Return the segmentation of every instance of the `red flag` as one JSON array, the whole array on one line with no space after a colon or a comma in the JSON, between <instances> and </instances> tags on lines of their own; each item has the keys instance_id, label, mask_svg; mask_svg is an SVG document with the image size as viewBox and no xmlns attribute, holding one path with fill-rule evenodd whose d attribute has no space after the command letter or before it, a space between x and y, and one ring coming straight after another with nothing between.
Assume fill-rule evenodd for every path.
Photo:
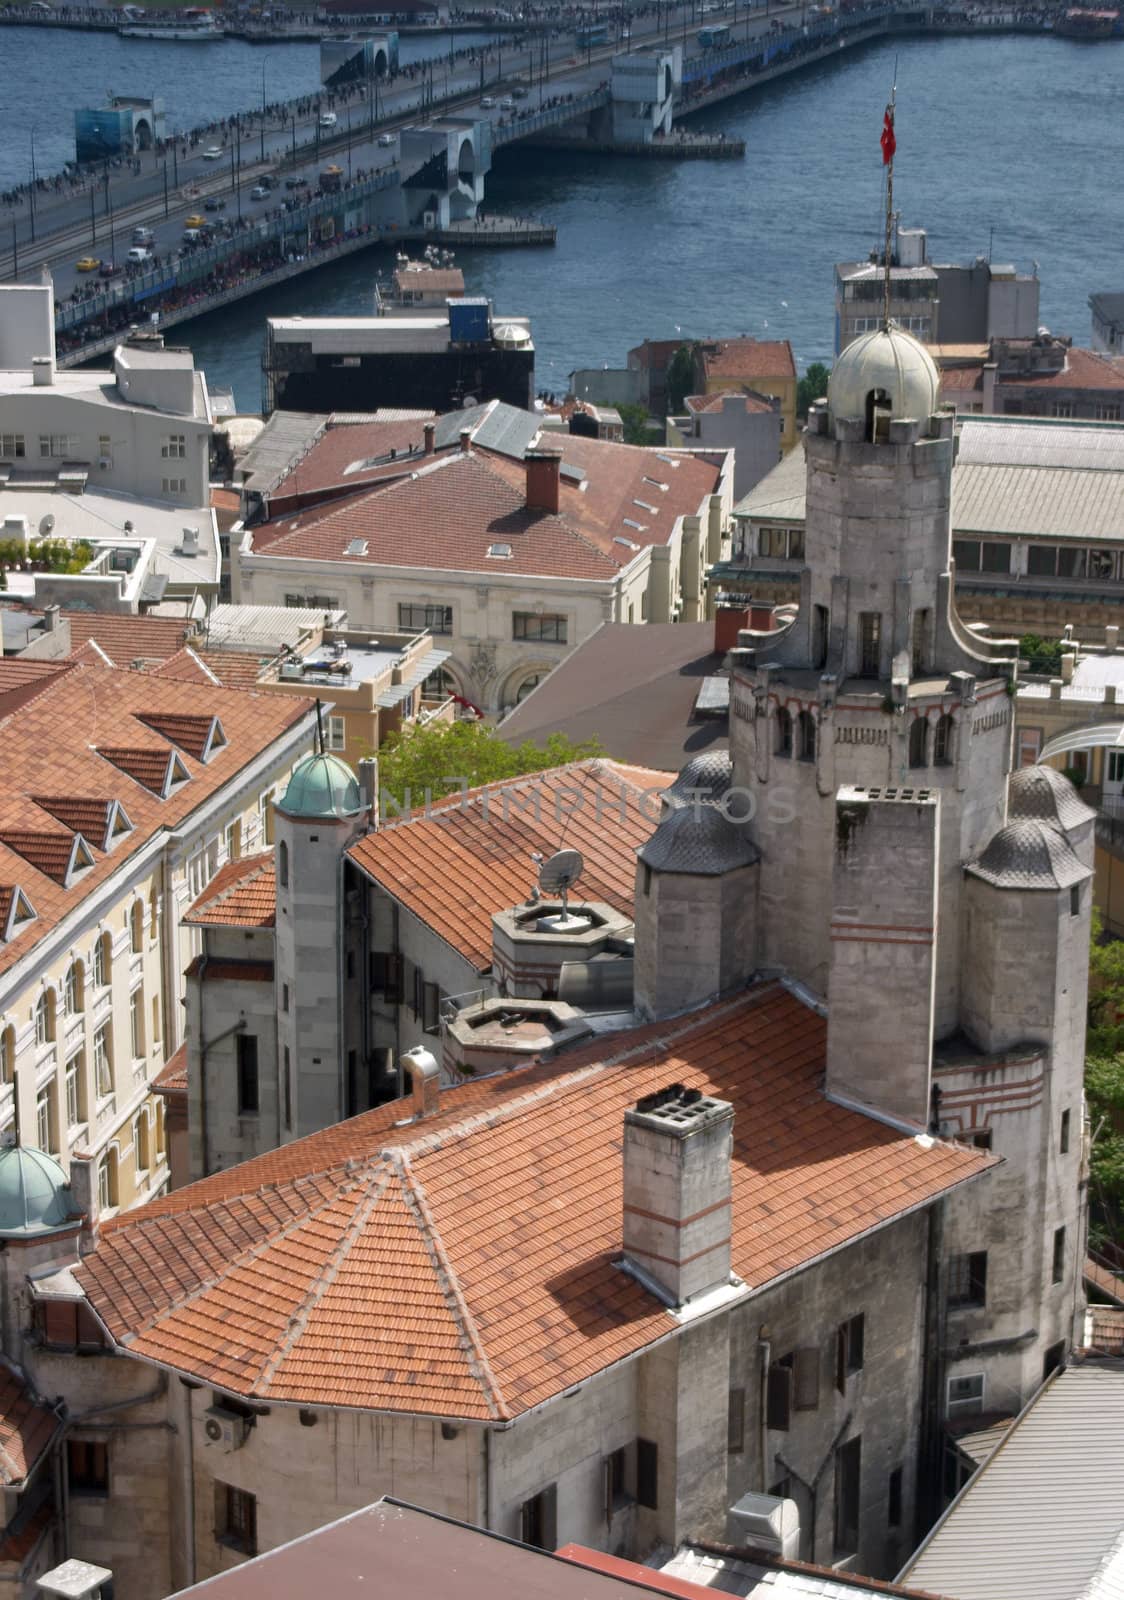
<instances>
[{"instance_id":1,"label":"red flag","mask_svg":"<svg viewBox=\"0 0 1124 1600\"><path fill-rule=\"evenodd\" d=\"M894 119L892 110L888 107L885 113L883 129L880 140L884 165L888 165L892 162L896 149L896 141L894 127Z\"/></svg>"}]
</instances>

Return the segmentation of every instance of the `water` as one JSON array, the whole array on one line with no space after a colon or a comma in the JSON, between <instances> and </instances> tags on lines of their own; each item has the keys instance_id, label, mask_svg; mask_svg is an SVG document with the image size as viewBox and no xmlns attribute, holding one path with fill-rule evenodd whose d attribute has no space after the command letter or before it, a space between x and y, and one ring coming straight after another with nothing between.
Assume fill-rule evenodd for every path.
<instances>
[{"instance_id":1,"label":"water","mask_svg":"<svg viewBox=\"0 0 1124 1600\"><path fill-rule=\"evenodd\" d=\"M542 217L558 226L554 250L462 252L468 292L490 294L498 311L532 316L538 386L561 391L575 366L623 365L626 350L645 338L742 334L791 338L799 365L830 358L833 341L832 270L835 260L861 257L878 241L882 206L881 115L897 59L898 102L895 195L905 223L925 225L936 259L966 260L991 248L993 260L1040 266L1042 322L1088 344L1090 292L1122 288L1118 240L1124 235L1124 187L1114 181L1124 142L1118 107L1124 67L1124 43L1087 44L1036 36L899 40L846 54L721 106L691 124L724 130L747 141L745 161L677 163L535 152L501 154L486 191L488 208ZM262 331L267 314L370 312L372 276L388 264L390 252L372 250L176 330L215 383L232 384L240 408L259 408ZM176 67L187 67L187 52L206 51L208 66L153 86L213 116L234 109L262 60L293 76L268 94L297 93L313 86L315 46L245 47L233 44L175 48ZM125 89L124 41L92 35L64 35L78 63L91 58L85 78L51 69L60 81ZM44 101L17 64L0 115L5 147ZM172 50L136 43L165 65Z\"/></svg>"}]
</instances>

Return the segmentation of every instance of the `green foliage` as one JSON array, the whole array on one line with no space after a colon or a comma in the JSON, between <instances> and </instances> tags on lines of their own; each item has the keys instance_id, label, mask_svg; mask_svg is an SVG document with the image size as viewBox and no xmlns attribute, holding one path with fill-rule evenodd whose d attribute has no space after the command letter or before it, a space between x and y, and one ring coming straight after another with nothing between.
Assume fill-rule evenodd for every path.
<instances>
[{"instance_id":1,"label":"green foliage","mask_svg":"<svg viewBox=\"0 0 1124 1600\"><path fill-rule=\"evenodd\" d=\"M823 364L818 362L810 364L803 378L798 381L796 406L797 416L806 416L812 402L827 395L830 370Z\"/></svg>"},{"instance_id":2,"label":"green foliage","mask_svg":"<svg viewBox=\"0 0 1124 1600\"><path fill-rule=\"evenodd\" d=\"M26 549L20 540L0 540L0 570L16 566L24 562L43 567L52 572L65 574L81 572L89 563L94 553L92 544L84 540L75 542L57 538L29 541Z\"/></svg>"},{"instance_id":3,"label":"green foliage","mask_svg":"<svg viewBox=\"0 0 1124 1600\"><path fill-rule=\"evenodd\" d=\"M468 720L411 729L390 736L379 752L379 780L381 792L394 798L401 808L421 809L426 803L427 789L434 801L458 792L462 784L472 787L605 754L596 739L577 745L561 734L552 734L541 747L529 741L515 747L508 745L493 726Z\"/></svg>"},{"instance_id":4,"label":"green foliage","mask_svg":"<svg viewBox=\"0 0 1124 1600\"><path fill-rule=\"evenodd\" d=\"M1090 1165L1091 1238L1095 1242L1124 1246L1124 941L1105 938L1100 916L1094 909L1091 941L1087 1049L1085 1084L1092 1134Z\"/></svg>"},{"instance_id":5,"label":"green foliage","mask_svg":"<svg viewBox=\"0 0 1124 1600\"><path fill-rule=\"evenodd\" d=\"M648 445L652 443L653 437L649 422L648 410L644 405L633 403L623 403L615 407L622 419L624 442L631 445Z\"/></svg>"},{"instance_id":6,"label":"green foliage","mask_svg":"<svg viewBox=\"0 0 1124 1600\"><path fill-rule=\"evenodd\" d=\"M1019 637L1019 656L1027 659L1029 673L1053 676L1060 675L1063 646L1061 640L1049 640L1032 632Z\"/></svg>"},{"instance_id":7,"label":"green foliage","mask_svg":"<svg viewBox=\"0 0 1124 1600\"><path fill-rule=\"evenodd\" d=\"M666 371L666 389L669 414L681 412L686 395L694 392L695 382L695 354L693 346L685 343L678 348L668 364Z\"/></svg>"}]
</instances>

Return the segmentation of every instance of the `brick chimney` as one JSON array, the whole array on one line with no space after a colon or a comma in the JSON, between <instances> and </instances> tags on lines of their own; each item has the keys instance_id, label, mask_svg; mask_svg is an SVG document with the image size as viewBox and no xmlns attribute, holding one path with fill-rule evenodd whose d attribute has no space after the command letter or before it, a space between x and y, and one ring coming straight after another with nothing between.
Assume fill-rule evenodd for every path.
<instances>
[{"instance_id":1,"label":"brick chimney","mask_svg":"<svg viewBox=\"0 0 1124 1600\"><path fill-rule=\"evenodd\" d=\"M435 443L436 427L434 422L426 422L423 427L424 445L423 453L427 456L433 455L435 450Z\"/></svg>"},{"instance_id":2,"label":"brick chimney","mask_svg":"<svg viewBox=\"0 0 1124 1600\"><path fill-rule=\"evenodd\" d=\"M625 1111L623 1154L623 1235L625 1263L671 1306L679 1306L700 1295L729 1284L731 1273L731 1167L733 1106L675 1082Z\"/></svg>"},{"instance_id":3,"label":"brick chimney","mask_svg":"<svg viewBox=\"0 0 1124 1600\"><path fill-rule=\"evenodd\" d=\"M558 514L560 507L560 483L561 451L555 448L545 447L526 451L525 455L526 475L526 506L528 510Z\"/></svg>"},{"instance_id":4,"label":"brick chimney","mask_svg":"<svg viewBox=\"0 0 1124 1600\"><path fill-rule=\"evenodd\" d=\"M726 605L720 603L716 608L714 619L714 651L723 653L728 650L737 647L739 631L750 626L750 607Z\"/></svg>"},{"instance_id":5,"label":"brick chimney","mask_svg":"<svg viewBox=\"0 0 1124 1600\"><path fill-rule=\"evenodd\" d=\"M461 453L466 455L471 454L473 449L472 442L472 430L468 427L460 429L459 436Z\"/></svg>"}]
</instances>

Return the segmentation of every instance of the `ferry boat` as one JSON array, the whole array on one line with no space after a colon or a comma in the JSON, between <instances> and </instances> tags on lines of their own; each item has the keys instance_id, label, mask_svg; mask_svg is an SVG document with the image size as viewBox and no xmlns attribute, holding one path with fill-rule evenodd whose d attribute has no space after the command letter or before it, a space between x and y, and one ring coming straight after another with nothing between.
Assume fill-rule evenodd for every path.
<instances>
[{"instance_id":1,"label":"ferry boat","mask_svg":"<svg viewBox=\"0 0 1124 1600\"><path fill-rule=\"evenodd\" d=\"M1116 10L1097 10L1082 8L1070 8L1054 23L1054 32L1060 36L1091 40L1108 38L1115 32L1121 14Z\"/></svg>"},{"instance_id":2,"label":"ferry boat","mask_svg":"<svg viewBox=\"0 0 1124 1600\"><path fill-rule=\"evenodd\" d=\"M412 259L404 253L397 254L394 273L390 279L376 279L374 291L375 313L378 317L411 311L444 311L449 300L464 298L464 274L455 265L453 252L428 245L421 259Z\"/></svg>"},{"instance_id":3,"label":"ferry boat","mask_svg":"<svg viewBox=\"0 0 1124 1600\"><path fill-rule=\"evenodd\" d=\"M119 25L117 32L120 37L183 42L208 41L224 37L224 27L209 10L192 8L178 16L163 18L148 16L127 15L127 20Z\"/></svg>"}]
</instances>

